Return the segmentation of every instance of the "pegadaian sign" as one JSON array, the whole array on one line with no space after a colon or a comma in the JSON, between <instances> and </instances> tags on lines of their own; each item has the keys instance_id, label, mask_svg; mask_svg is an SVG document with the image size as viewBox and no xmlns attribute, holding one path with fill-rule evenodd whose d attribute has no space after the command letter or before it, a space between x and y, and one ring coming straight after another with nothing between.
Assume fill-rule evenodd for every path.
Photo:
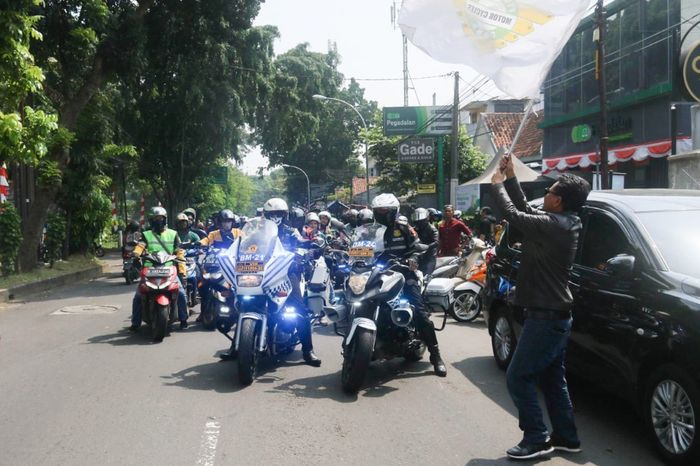
<instances>
[{"instance_id":1,"label":"pegadaian sign","mask_svg":"<svg viewBox=\"0 0 700 466\"><path fill-rule=\"evenodd\" d=\"M430 106L428 107L385 107L383 110L383 123L384 135L388 136L409 135L425 136L430 135L444 135L451 134L452 130L452 106Z\"/></svg>"},{"instance_id":2,"label":"pegadaian sign","mask_svg":"<svg viewBox=\"0 0 700 466\"><path fill-rule=\"evenodd\" d=\"M397 145L398 158L400 163L433 163L435 154L434 145L434 140L431 138L412 138L401 142Z\"/></svg>"}]
</instances>

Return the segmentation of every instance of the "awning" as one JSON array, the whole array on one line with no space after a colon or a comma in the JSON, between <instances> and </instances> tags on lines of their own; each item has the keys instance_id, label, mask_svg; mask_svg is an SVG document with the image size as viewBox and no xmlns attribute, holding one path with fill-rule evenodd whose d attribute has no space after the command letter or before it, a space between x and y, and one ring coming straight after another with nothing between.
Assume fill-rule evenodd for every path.
<instances>
[{"instance_id":1,"label":"awning","mask_svg":"<svg viewBox=\"0 0 700 466\"><path fill-rule=\"evenodd\" d=\"M619 162L626 162L631 161L638 162L642 162L650 158L662 158L670 155L672 142L669 140L662 140L649 143L625 146L609 149L608 154L608 165L614 165ZM597 152L592 152L588 153L578 154L560 157L543 159L543 175L556 170L562 172L567 170L576 168L585 169L598 164L600 158ZM690 137L677 138L677 149L678 153L692 150L692 141Z\"/></svg>"}]
</instances>

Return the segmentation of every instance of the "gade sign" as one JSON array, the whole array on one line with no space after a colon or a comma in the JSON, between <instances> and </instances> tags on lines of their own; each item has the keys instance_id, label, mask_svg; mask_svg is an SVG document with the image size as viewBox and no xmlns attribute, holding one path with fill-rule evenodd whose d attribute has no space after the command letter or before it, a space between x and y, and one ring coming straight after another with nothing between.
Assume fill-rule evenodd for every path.
<instances>
[{"instance_id":1,"label":"gade sign","mask_svg":"<svg viewBox=\"0 0 700 466\"><path fill-rule=\"evenodd\" d=\"M434 140L431 138L413 138L402 142L397 146L399 162L406 163L433 163L435 154L434 145Z\"/></svg>"}]
</instances>

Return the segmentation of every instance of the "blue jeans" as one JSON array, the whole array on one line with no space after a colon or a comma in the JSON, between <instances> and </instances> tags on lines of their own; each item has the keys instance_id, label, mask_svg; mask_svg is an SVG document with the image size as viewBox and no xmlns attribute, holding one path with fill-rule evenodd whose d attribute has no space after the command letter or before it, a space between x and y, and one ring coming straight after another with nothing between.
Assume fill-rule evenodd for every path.
<instances>
[{"instance_id":1,"label":"blue jeans","mask_svg":"<svg viewBox=\"0 0 700 466\"><path fill-rule=\"evenodd\" d=\"M507 372L507 383L509 392L518 410L520 429L524 432L523 441L532 444L540 444L545 442L549 435L537 397L536 386L538 382L543 393L553 430L558 438L568 442L578 442L577 430L575 425L572 406L565 376L565 354L567 343L571 330L572 320L545 320L527 318L522 333Z\"/></svg>"},{"instance_id":2,"label":"blue jeans","mask_svg":"<svg viewBox=\"0 0 700 466\"><path fill-rule=\"evenodd\" d=\"M178 317L180 321L186 321L188 317L187 304L187 300L185 290L182 285L182 283L178 277L179 288L178 291L178 298L177 303ZM141 311L142 303L142 298L138 288L137 289L132 302L132 325L140 325L142 321Z\"/></svg>"}]
</instances>

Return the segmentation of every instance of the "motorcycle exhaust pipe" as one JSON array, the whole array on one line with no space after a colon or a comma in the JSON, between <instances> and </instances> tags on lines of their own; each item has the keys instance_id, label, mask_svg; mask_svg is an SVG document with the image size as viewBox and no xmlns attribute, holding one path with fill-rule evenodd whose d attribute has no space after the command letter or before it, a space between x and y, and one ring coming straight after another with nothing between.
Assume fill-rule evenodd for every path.
<instances>
[{"instance_id":1,"label":"motorcycle exhaust pipe","mask_svg":"<svg viewBox=\"0 0 700 466\"><path fill-rule=\"evenodd\" d=\"M405 327L409 325L412 320L413 316L413 311L409 306L404 308L400 308L392 309L391 313L391 317L392 321L396 326L401 327Z\"/></svg>"},{"instance_id":2,"label":"motorcycle exhaust pipe","mask_svg":"<svg viewBox=\"0 0 700 466\"><path fill-rule=\"evenodd\" d=\"M343 304L335 304L337 305L327 306L322 309L330 322L335 323L346 319L347 315L347 306Z\"/></svg>"}]
</instances>

